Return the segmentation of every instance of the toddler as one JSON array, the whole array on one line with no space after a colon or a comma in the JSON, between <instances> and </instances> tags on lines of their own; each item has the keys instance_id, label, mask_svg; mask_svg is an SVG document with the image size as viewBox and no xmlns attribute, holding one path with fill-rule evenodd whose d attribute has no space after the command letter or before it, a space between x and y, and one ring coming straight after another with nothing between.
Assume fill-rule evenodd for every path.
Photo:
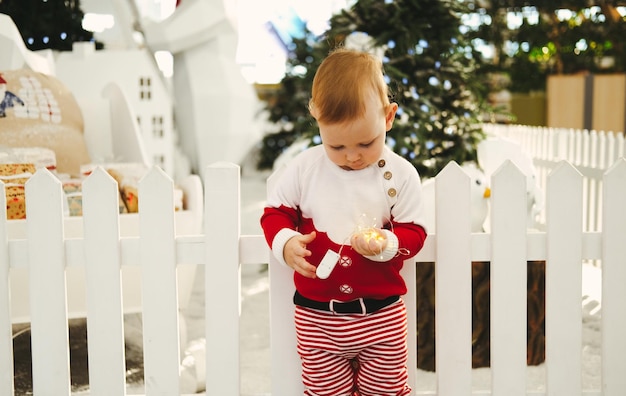
<instances>
[{"instance_id":1,"label":"toddler","mask_svg":"<svg viewBox=\"0 0 626 396\"><path fill-rule=\"evenodd\" d=\"M415 168L385 145L386 133L392 128L398 105L389 101L381 60L367 53L341 48L333 50L319 67L314 78L309 110L317 122L322 144L305 150L289 163L270 194L261 221L266 240L278 261L294 269L296 292L294 296L297 349L301 359L305 396L365 396L408 395L411 390L407 383L407 315L402 296L408 291L400 272L405 260L417 254L424 244L426 233L422 218L422 202L420 178Z\"/></svg>"}]
</instances>

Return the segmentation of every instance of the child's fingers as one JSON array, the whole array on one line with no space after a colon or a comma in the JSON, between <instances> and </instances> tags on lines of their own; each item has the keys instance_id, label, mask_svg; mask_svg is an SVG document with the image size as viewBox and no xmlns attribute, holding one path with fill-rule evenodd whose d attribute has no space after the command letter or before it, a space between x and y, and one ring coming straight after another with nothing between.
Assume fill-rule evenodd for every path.
<instances>
[{"instance_id":1,"label":"child's fingers","mask_svg":"<svg viewBox=\"0 0 626 396\"><path fill-rule=\"evenodd\" d=\"M294 269L300 274L305 277L310 278L315 278L316 276L316 267L309 263L305 260L303 259L299 259L301 260L297 260Z\"/></svg>"}]
</instances>

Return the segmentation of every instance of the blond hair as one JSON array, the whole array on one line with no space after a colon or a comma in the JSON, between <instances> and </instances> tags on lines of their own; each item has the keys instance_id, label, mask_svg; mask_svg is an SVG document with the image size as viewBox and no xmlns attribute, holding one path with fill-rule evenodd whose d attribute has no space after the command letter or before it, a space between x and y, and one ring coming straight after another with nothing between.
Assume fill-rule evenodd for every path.
<instances>
[{"instance_id":1,"label":"blond hair","mask_svg":"<svg viewBox=\"0 0 626 396\"><path fill-rule=\"evenodd\" d=\"M312 88L312 97L309 104L310 111L318 121L330 124L353 120L365 114L365 102L369 95L377 95L381 101L381 112L389 102L387 85L384 80L382 63L376 56L366 53L341 47L332 51L320 65L314 77Z\"/></svg>"}]
</instances>

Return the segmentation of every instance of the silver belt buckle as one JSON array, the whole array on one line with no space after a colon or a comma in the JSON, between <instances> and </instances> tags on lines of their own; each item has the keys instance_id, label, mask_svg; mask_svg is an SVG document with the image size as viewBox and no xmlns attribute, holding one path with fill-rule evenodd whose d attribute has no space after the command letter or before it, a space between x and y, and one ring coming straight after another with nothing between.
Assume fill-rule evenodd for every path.
<instances>
[{"instance_id":1,"label":"silver belt buckle","mask_svg":"<svg viewBox=\"0 0 626 396\"><path fill-rule=\"evenodd\" d=\"M342 313L335 311L334 304L337 303L345 303L343 302L335 299L331 299L329 303L329 309L333 314L338 315L346 315L351 313ZM358 300L352 300L355 301L359 301L359 302L361 309L361 313L353 313L355 314L364 316L367 315L367 310L365 306L363 298L359 298Z\"/></svg>"}]
</instances>

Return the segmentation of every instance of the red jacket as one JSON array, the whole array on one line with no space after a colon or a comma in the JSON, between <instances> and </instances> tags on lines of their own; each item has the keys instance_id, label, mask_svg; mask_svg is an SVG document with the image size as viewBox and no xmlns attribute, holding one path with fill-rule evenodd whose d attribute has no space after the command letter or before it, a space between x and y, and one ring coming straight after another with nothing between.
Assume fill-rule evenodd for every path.
<instances>
[{"instance_id":1,"label":"red jacket","mask_svg":"<svg viewBox=\"0 0 626 396\"><path fill-rule=\"evenodd\" d=\"M343 170L328 159L321 145L307 150L292 160L280 176L268 198L267 206L261 218L261 225L268 243L279 262L285 263L282 254L284 245L291 236L316 231L317 236L307 247L313 254L306 259L313 265L317 265L329 249L341 254L339 261L327 279L308 279L294 272L295 287L304 297L319 301L341 300L348 301L361 297L381 299L393 295L406 294L406 286L400 274L404 260L414 256L422 247L427 234L422 221L423 209L420 178L415 169L410 163L387 148L383 152L381 160L365 169L356 171ZM388 247L381 257L364 257L350 248L350 235L360 227L373 227L385 229L388 236Z\"/></svg>"}]
</instances>

